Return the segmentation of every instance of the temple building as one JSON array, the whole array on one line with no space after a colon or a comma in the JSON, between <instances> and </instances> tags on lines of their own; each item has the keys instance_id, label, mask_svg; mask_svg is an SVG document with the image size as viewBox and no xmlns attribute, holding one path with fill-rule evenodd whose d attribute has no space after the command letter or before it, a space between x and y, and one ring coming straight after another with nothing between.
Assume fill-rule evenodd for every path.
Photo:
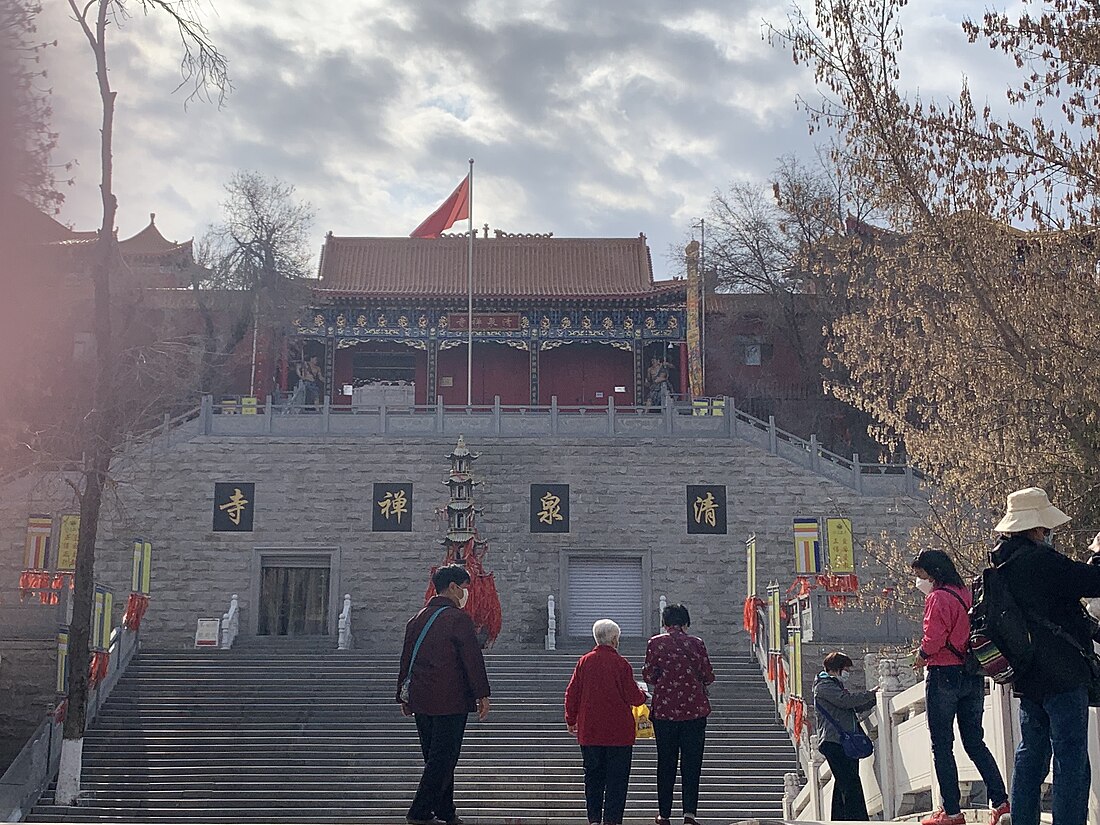
<instances>
[{"instance_id":1,"label":"temple building","mask_svg":"<svg viewBox=\"0 0 1100 825\"><path fill-rule=\"evenodd\" d=\"M554 396L560 405L632 405L644 403L646 365L656 356L669 362L672 390L687 391L685 280L655 281L647 238L555 238L550 235L513 235L498 231L490 238L487 226L473 244L473 311L472 403L515 405L549 405ZM463 235L428 239L333 236L325 238L311 313L297 322L298 358L316 357L324 375L325 392L335 405L350 405L361 387L404 385L413 404L467 403L467 267L469 238Z\"/></svg>"}]
</instances>

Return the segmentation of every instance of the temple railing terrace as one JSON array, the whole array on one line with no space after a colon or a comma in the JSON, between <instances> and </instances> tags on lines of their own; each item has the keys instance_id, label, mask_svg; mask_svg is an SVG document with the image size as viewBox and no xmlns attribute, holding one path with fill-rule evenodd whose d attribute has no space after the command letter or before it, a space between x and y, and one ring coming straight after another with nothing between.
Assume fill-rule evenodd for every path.
<instances>
[{"instance_id":1,"label":"temple railing terrace","mask_svg":"<svg viewBox=\"0 0 1100 825\"><path fill-rule=\"evenodd\" d=\"M337 406L327 398L313 406L269 402L260 406L246 406L236 401L215 401L212 396L204 396L198 414L198 430L201 435L243 437L377 436L397 438L458 435L515 438L540 438L707 439L748 442L806 469L868 495L920 496L924 477L910 465L863 462L857 454L842 456L820 446L815 435L806 440L776 426L774 416L765 421L737 408L732 398L718 398L681 405L669 399L662 407L620 407L611 399L604 405L559 406L555 396L549 405L503 405L497 397L492 405L446 406L440 398L431 405L375 406Z\"/></svg>"}]
</instances>

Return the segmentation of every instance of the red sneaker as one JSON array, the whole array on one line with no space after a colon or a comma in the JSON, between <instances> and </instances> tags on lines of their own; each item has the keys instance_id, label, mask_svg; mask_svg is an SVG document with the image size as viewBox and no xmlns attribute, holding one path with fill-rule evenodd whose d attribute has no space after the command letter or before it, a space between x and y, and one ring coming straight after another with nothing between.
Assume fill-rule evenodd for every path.
<instances>
[{"instance_id":1,"label":"red sneaker","mask_svg":"<svg viewBox=\"0 0 1100 825\"><path fill-rule=\"evenodd\" d=\"M998 807L991 810L990 825L1011 825L1011 810L1009 801L1006 800L1003 804Z\"/></svg>"},{"instance_id":2,"label":"red sneaker","mask_svg":"<svg viewBox=\"0 0 1100 825\"><path fill-rule=\"evenodd\" d=\"M966 821L965 817L961 812L955 815L948 815L942 808L921 821L921 825L965 825Z\"/></svg>"}]
</instances>

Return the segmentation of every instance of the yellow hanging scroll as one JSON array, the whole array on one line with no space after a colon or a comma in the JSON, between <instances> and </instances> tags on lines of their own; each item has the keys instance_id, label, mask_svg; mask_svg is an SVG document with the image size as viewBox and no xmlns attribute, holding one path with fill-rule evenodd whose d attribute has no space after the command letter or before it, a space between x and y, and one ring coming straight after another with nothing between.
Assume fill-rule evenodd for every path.
<instances>
[{"instance_id":1,"label":"yellow hanging scroll","mask_svg":"<svg viewBox=\"0 0 1100 825\"><path fill-rule=\"evenodd\" d=\"M768 590L769 648L770 653L777 654L781 652L782 636L782 622L781 611L780 590L778 582L774 582L768 585Z\"/></svg>"},{"instance_id":2,"label":"yellow hanging scroll","mask_svg":"<svg viewBox=\"0 0 1100 825\"><path fill-rule=\"evenodd\" d=\"M827 518L826 523L826 530L828 538L828 552L830 572L834 574L851 573L855 572L854 557L854 546L851 521L845 518Z\"/></svg>"},{"instance_id":3,"label":"yellow hanging scroll","mask_svg":"<svg viewBox=\"0 0 1100 825\"><path fill-rule=\"evenodd\" d=\"M80 516L75 514L61 515L58 544L57 571L71 571L75 570L80 527Z\"/></svg>"},{"instance_id":4,"label":"yellow hanging scroll","mask_svg":"<svg viewBox=\"0 0 1100 825\"><path fill-rule=\"evenodd\" d=\"M789 640L790 648L789 659L791 669L789 691L790 696L801 698L803 689L802 646L802 632L800 628L794 628L789 631Z\"/></svg>"},{"instance_id":5,"label":"yellow hanging scroll","mask_svg":"<svg viewBox=\"0 0 1100 825\"><path fill-rule=\"evenodd\" d=\"M134 541L131 592L149 596L151 591L151 543L139 538Z\"/></svg>"},{"instance_id":6,"label":"yellow hanging scroll","mask_svg":"<svg viewBox=\"0 0 1100 825\"><path fill-rule=\"evenodd\" d=\"M758 592L757 583L757 571L756 567L757 551L757 538L754 533L746 541L747 592L747 597L750 598L756 597Z\"/></svg>"},{"instance_id":7,"label":"yellow hanging scroll","mask_svg":"<svg viewBox=\"0 0 1100 825\"><path fill-rule=\"evenodd\" d=\"M56 679L56 691L59 695L67 693L68 687L68 673L69 669L68 650L69 635L68 631L68 627L64 626L60 628L57 639L58 649Z\"/></svg>"}]
</instances>

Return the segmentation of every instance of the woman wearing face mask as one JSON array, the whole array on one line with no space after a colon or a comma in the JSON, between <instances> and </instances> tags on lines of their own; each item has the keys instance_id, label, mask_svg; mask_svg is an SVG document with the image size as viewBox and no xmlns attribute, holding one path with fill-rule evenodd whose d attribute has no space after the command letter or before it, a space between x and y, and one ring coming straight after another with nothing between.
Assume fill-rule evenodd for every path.
<instances>
[{"instance_id":1,"label":"woman wearing face mask","mask_svg":"<svg viewBox=\"0 0 1100 825\"><path fill-rule=\"evenodd\" d=\"M943 807L922 821L922 825L964 825L966 820L962 813L958 773L953 751L955 722L957 718L962 745L984 781L992 811L990 823L995 825L1011 811L1005 784L993 756L985 744L982 723L984 700L984 681L983 676L964 672L964 663L969 642L971 597L949 556L939 550L924 550L911 562L916 578L916 587L926 595L921 645L915 652L915 669L926 668L926 709L935 770Z\"/></svg>"},{"instance_id":2,"label":"woman wearing face mask","mask_svg":"<svg viewBox=\"0 0 1100 825\"><path fill-rule=\"evenodd\" d=\"M834 780L831 813L831 821L865 821L869 819L859 772L859 761L846 755L840 743L840 731L819 712L818 726L820 733L819 750L829 764ZM841 652L832 652L825 657L822 672L816 677L813 690L815 706L826 713L847 733L856 730L859 724L857 712L873 708L876 700L874 691L851 691L846 687L853 664L852 658Z\"/></svg>"}]
</instances>

